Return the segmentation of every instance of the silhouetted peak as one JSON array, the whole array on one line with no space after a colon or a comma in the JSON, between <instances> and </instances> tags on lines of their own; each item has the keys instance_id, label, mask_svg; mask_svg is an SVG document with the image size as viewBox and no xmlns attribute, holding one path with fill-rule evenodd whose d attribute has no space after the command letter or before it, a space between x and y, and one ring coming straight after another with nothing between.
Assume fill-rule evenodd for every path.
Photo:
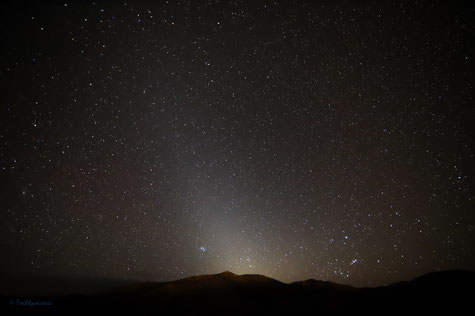
<instances>
[{"instance_id":1,"label":"silhouetted peak","mask_svg":"<svg viewBox=\"0 0 475 316\"><path fill-rule=\"evenodd\" d=\"M470 284L475 283L475 271L469 270L446 270L448 271L431 272L416 278L411 281L406 281L398 282L389 286L396 287L405 287L409 286L414 287L424 288L429 291L437 291L443 288L461 289Z\"/></svg>"},{"instance_id":2,"label":"silhouetted peak","mask_svg":"<svg viewBox=\"0 0 475 316\"><path fill-rule=\"evenodd\" d=\"M330 289L337 290L352 289L353 287L346 285L339 284L328 281L324 281L312 279L308 279L304 281L297 281L292 283L292 285L302 287L316 289L322 289L326 290Z\"/></svg>"},{"instance_id":3,"label":"silhouetted peak","mask_svg":"<svg viewBox=\"0 0 475 316\"><path fill-rule=\"evenodd\" d=\"M318 280L312 279L306 279L308 280L300 281L296 281L291 284L293 284L297 285L312 286L324 286L330 284L331 284L331 282Z\"/></svg>"},{"instance_id":4,"label":"silhouetted peak","mask_svg":"<svg viewBox=\"0 0 475 316\"><path fill-rule=\"evenodd\" d=\"M306 280L293 282L296 283L297 283L309 285L321 284L321 283L325 281L318 281L314 279L308 279Z\"/></svg>"},{"instance_id":5,"label":"silhouetted peak","mask_svg":"<svg viewBox=\"0 0 475 316\"><path fill-rule=\"evenodd\" d=\"M229 271L225 271L218 274L218 275L226 277L230 277L237 276L237 275Z\"/></svg>"}]
</instances>

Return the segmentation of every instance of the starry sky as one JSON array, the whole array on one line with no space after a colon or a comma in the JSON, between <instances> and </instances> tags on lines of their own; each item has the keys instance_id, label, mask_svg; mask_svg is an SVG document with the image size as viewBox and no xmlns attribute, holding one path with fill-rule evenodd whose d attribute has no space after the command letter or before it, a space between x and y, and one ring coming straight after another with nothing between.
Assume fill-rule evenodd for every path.
<instances>
[{"instance_id":1,"label":"starry sky","mask_svg":"<svg viewBox=\"0 0 475 316\"><path fill-rule=\"evenodd\" d=\"M0 174L1 180L0 275L121 278L162 281L225 271L262 274L286 282L311 278L361 286L374 286L414 278L424 273L449 269L475 269L474 141L475 10L473 6L409 1L213 1L93 2L70 2L1 4L0 113Z\"/></svg>"}]
</instances>

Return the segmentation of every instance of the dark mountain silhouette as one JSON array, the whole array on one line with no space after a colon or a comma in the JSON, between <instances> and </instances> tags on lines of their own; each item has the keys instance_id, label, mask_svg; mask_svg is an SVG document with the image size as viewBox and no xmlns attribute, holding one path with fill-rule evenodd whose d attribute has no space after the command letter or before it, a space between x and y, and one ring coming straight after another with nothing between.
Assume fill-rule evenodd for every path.
<instances>
[{"instance_id":1,"label":"dark mountain silhouette","mask_svg":"<svg viewBox=\"0 0 475 316\"><path fill-rule=\"evenodd\" d=\"M9 294L1 297L0 315L37 312L64 314L85 314L89 315L119 313L168 315L173 314L204 315L284 315L329 313L336 314L393 315L422 314L462 314L463 310L473 311L475 271L446 271L427 274L411 281L373 288L359 288L311 279L288 284L260 275L238 275L228 272L211 275L200 275L169 282L107 282L103 283L115 287L100 294L69 294L65 295L65 291L59 291L64 295L46 296L31 296L31 290L26 290L27 295ZM28 306L35 302L52 302L47 306ZM91 286L96 287L98 282L90 282ZM90 290L86 293L95 292Z\"/></svg>"},{"instance_id":2,"label":"dark mountain silhouette","mask_svg":"<svg viewBox=\"0 0 475 316\"><path fill-rule=\"evenodd\" d=\"M332 291L339 290L348 290L355 289L355 288L348 285L343 285L327 281L320 281L312 279L307 279L309 280L301 281L297 281L290 284L294 287L310 289L315 290L334 290Z\"/></svg>"}]
</instances>

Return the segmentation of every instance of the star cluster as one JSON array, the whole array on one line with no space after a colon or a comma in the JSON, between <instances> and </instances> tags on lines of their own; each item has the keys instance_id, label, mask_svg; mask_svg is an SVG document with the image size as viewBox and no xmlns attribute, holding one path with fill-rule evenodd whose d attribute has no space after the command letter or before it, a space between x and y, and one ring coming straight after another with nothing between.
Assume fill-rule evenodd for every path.
<instances>
[{"instance_id":1,"label":"star cluster","mask_svg":"<svg viewBox=\"0 0 475 316\"><path fill-rule=\"evenodd\" d=\"M0 163L2 219L0 223L1 270L4 274L169 280L192 275L225 271L263 274L286 282L311 278L356 285L378 285L411 278L430 271L475 268L474 149L474 7L425 2L387 1L363 5L339 0L328 5L318 1L236 1L78 2L1 6L2 57L0 61L1 100Z\"/></svg>"}]
</instances>

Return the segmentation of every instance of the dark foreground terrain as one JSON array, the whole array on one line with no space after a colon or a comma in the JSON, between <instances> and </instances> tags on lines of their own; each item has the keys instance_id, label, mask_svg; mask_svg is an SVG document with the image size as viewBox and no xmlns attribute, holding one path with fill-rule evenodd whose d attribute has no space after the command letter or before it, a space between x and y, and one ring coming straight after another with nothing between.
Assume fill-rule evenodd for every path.
<instances>
[{"instance_id":1,"label":"dark foreground terrain","mask_svg":"<svg viewBox=\"0 0 475 316\"><path fill-rule=\"evenodd\" d=\"M291 315L299 314L310 315L334 314L362 315L405 315L409 314L428 315L434 314L455 315L471 315L474 311L475 292L473 288L475 281L475 271L447 271L425 275L414 280L376 288L357 288L321 281L309 280L287 284L259 275L238 275L228 272L212 275L197 276L171 282L157 283L114 283L115 290L103 291L99 285L106 281L83 281L82 288L87 288L88 283L101 293L83 290L68 290L89 294L75 295L51 295L40 296L29 294L25 288L21 295L17 288L6 295L1 296L0 315L20 314L97 315L105 315L122 312L132 315L140 314L167 315L179 314L196 315Z\"/></svg>"}]
</instances>

